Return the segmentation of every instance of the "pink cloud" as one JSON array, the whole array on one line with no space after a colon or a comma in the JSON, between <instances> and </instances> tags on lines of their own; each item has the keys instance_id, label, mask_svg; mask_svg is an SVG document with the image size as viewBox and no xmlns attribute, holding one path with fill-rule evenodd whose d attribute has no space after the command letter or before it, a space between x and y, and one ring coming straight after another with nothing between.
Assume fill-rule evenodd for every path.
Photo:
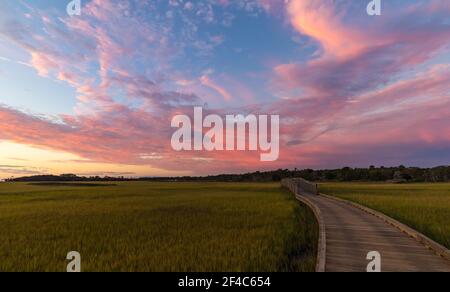
<instances>
[{"instance_id":1,"label":"pink cloud","mask_svg":"<svg viewBox=\"0 0 450 292\"><path fill-rule=\"evenodd\" d=\"M200 80L203 85L208 87L214 90L221 95L224 99L224 100L229 101L233 99L231 94L224 88L213 81L206 75L205 75L201 77Z\"/></svg>"},{"instance_id":2,"label":"pink cloud","mask_svg":"<svg viewBox=\"0 0 450 292\"><path fill-rule=\"evenodd\" d=\"M61 115L62 124L46 120L0 105L0 139L72 153L93 161L147 165L172 170L186 170L201 174L292 167L326 167L382 163L388 164L426 161L427 154L434 161L433 151L450 146L449 118L450 98L449 94L450 75L448 65L434 65L442 62L442 52L448 52L450 32L444 16L450 10L446 1L431 1L427 6L415 6L391 16L387 15L381 24L356 25L345 21L345 13L328 1L292 0L285 6L280 2L258 2L269 11L278 11L282 7L295 31L314 40L321 51L310 60L274 66L274 88L288 92L291 99L233 109L221 109L214 111L222 115L228 113L265 113L280 114L282 121L282 142L280 161L263 165L258 154L247 152L173 152L170 146L171 129L170 122L172 116L179 113L190 114L193 106L205 102L199 95L171 88L166 84L173 83L188 86L193 82L213 90L226 101L245 99L253 100L255 94L240 81L224 75L214 78L207 76L175 79L170 69L170 60L178 54L175 42L168 39L171 34L170 28L147 23L135 15L127 15L127 6L116 5L111 1L94 0L85 5L84 18L44 21L43 26L56 39L64 42L66 50L62 50L59 43L36 37L37 33L29 28L17 26L9 33L9 39L29 53L32 65L40 75L66 82L76 89L78 102L75 115ZM149 70L140 70L133 65L142 61L151 65ZM230 5L229 1L220 1L223 6ZM95 68L95 75L90 72L90 68Z\"/></svg>"},{"instance_id":3,"label":"pink cloud","mask_svg":"<svg viewBox=\"0 0 450 292\"><path fill-rule=\"evenodd\" d=\"M322 45L326 55L337 56L343 57L355 54L359 52L367 46L367 42L370 37L363 31L353 27L343 25L342 20L342 14L337 11L335 5L329 1L305 0L291 0L287 5L287 10L292 26L299 32L315 39Z\"/></svg>"}]
</instances>

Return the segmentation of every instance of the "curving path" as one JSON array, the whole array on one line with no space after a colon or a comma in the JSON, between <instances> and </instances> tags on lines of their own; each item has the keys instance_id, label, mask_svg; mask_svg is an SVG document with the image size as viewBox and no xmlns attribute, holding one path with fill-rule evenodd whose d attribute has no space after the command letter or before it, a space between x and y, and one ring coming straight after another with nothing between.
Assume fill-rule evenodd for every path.
<instances>
[{"instance_id":1,"label":"curving path","mask_svg":"<svg viewBox=\"0 0 450 292\"><path fill-rule=\"evenodd\" d=\"M320 212L325 227L326 239L325 272L366 272L369 261L365 259L370 251L378 251L381 255L381 272L450 272L450 262L435 253L411 237L377 217L344 202L323 196L319 196L307 194L300 195L308 199Z\"/></svg>"}]
</instances>

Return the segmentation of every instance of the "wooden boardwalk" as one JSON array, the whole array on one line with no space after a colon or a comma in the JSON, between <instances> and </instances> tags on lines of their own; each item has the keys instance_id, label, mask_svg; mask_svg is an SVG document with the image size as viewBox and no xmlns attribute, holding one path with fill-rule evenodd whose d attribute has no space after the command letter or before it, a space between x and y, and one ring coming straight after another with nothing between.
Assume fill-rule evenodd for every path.
<instances>
[{"instance_id":1,"label":"wooden boardwalk","mask_svg":"<svg viewBox=\"0 0 450 292\"><path fill-rule=\"evenodd\" d=\"M301 194L319 209L326 231L326 249L325 272L366 272L369 261L365 258L369 252L376 251L381 254L381 272L450 272L450 262L434 253L434 252L406 234L377 217L344 202L322 196Z\"/></svg>"}]
</instances>

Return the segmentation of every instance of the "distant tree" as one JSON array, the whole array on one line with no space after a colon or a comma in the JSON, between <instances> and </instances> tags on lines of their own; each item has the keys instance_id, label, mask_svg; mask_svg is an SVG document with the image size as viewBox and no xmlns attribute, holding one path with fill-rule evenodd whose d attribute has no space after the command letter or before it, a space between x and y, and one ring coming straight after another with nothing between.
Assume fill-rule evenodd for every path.
<instances>
[{"instance_id":1,"label":"distant tree","mask_svg":"<svg viewBox=\"0 0 450 292\"><path fill-rule=\"evenodd\" d=\"M383 166L378 168L373 165L368 168L355 168L345 167L341 169L327 169L323 170L303 169L296 168L292 171L288 169L281 169L263 172L259 171L242 174L224 174L212 176L196 177L187 176L183 177L146 177L133 179L122 177L102 177L98 176L86 177L77 176L73 174L65 174L57 176L53 175L43 175L15 178L10 178L5 181L14 182L51 182L90 181L131 181L135 180L146 181L167 181L171 182L180 181L194 181L213 182L217 181L224 182L266 182L279 181L284 178L301 177L311 181L341 181L345 182L358 181L386 181L395 180L401 182L446 182L450 181L450 166L443 166L432 168L424 168L412 167L408 168L404 166L387 168Z\"/></svg>"}]
</instances>

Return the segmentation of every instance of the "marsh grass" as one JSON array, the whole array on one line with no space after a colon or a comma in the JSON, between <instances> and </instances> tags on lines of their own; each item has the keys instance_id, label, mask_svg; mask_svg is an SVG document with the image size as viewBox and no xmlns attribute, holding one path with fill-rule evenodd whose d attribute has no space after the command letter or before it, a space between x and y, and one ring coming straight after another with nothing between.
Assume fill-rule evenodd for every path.
<instances>
[{"instance_id":1,"label":"marsh grass","mask_svg":"<svg viewBox=\"0 0 450 292\"><path fill-rule=\"evenodd\" d=\"M415 229L450 249L450 183L422 184L387 184L365 183L326 183L320 185L320 191L324 193L353 201L379 211Z\"/></svg>"},{"instance_id":2,"label":"marsh grass","mask_svg":"<svg viewBox=\"0 0 450 292\"><path fill-rule=\"evenodd\" d=\"M179 183L121 182L114 186L106 185L101 187L60 185L31 185L20 183L0 183L0 271L65 271L67 262L65 258L68 252L73 250L82 253L82 271L209 271L265 271L314 271L317 238L317 225L311 211L294 200L291 195L276 184Z\"/></svg>"}]
</instances>

